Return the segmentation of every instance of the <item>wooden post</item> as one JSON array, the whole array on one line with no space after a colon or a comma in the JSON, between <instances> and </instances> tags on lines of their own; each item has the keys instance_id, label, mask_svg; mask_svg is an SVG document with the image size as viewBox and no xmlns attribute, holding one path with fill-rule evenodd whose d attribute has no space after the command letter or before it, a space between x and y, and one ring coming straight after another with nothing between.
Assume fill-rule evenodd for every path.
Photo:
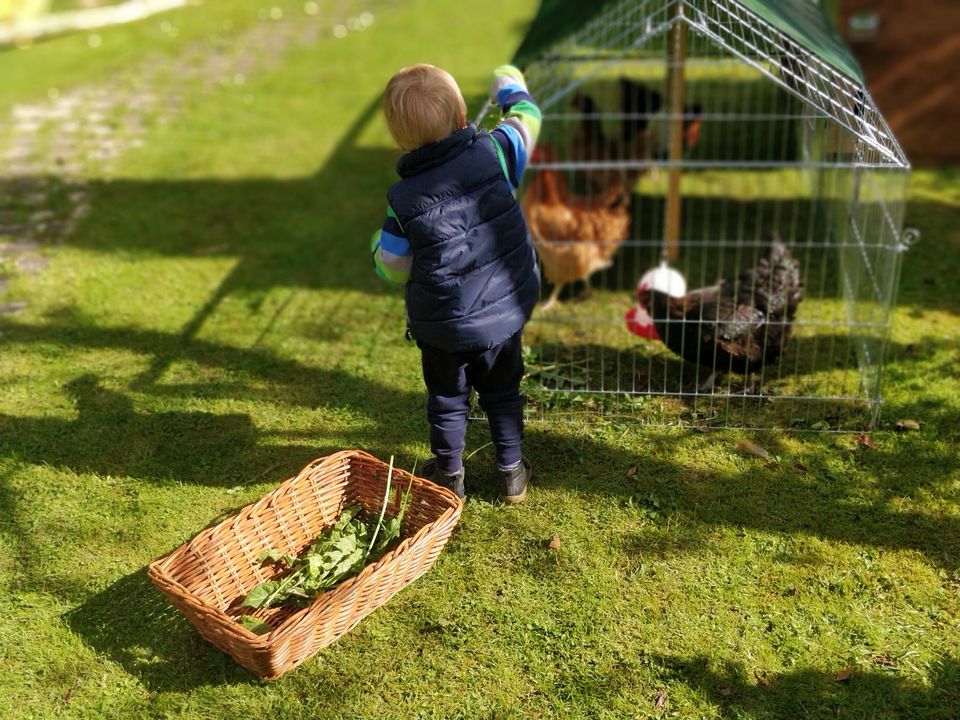
<instances>
[{"instance_id":1,"label":"wooden post","mask_svg":"<svg viewBox=\"0 0 960 720\"><path fill-rule=\"evenodd\" d=\"M666 205L664 236L665 253L668 261L675 261L678 257L681 220L681 187L682 171L680 164L683 158L684 144L684 63L686 55L686 26L682 19L682 3L677 2L675 13L676 22L671 30L668 38L667 57L668 68L667 83L668 106L671 117L668 131L670 164Z\"/></svg>"}]
</instances>

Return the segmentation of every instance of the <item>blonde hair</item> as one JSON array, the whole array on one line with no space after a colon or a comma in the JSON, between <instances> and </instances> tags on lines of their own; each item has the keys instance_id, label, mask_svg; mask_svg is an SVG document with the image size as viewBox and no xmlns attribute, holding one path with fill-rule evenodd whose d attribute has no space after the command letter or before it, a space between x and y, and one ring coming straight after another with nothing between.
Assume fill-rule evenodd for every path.
<instances>
[{"instance_id":1,"label":"blonde hair","mask_svg":"<svg viewBox=\"0 0 960 720\"><path fill-rule=\"evenodd\" d=\"M411 150L442 139L465 126L466 105L461 92L454 78L444 70L428 64L419 64L400 69L388 82L383 99L383 110L388 128L393 138L402 149Z\"/></svg>"}]
</instances>

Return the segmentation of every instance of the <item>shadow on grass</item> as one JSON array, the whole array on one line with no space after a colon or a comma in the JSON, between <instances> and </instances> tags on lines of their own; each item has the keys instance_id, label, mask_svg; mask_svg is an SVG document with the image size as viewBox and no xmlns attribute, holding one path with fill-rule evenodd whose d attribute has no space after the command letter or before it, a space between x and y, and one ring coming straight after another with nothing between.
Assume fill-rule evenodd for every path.
<instances>
[{"instance_id":1,"label":"shadow on grass","mask_svg":"<svg viewBox=\"0 0 960 720\"><path fill-rule=\"evenodd\" d=\"M198 332L224 299L237 292L253 303L273 287L290 286L381 291L370 270L364 239L355 238L355 229L381 217L383 191L393 179L388 151L356 148L356 136L377 109L375 101L357 120L332 158L316 177L298 181L274 180L148 184L120 181L96 187L95 233L79 233L75 245L97 251L240 257L237 266L179 333L54 322L38 327L2 320L3 338L11 342L123 349L151 356L150 368L134 383L134 390L163 396L221 398L352 408L387 427L401 419L397 429L349 431L350 442L382 455L409 427L410 413L421 414L422 398L349 373L317 370L258 349L237 349L198 339ZM832 437L811 438L795 462L768 467L754 460L742 470L690 469L678 457L695 453L711 440L692 432L649 432L643 456L629 455L613 440L601 441L564 432L531 428L526 446L540 488L565 487L588 496L657 497L663 511L686 520L687 531L664 535L661 548L626 539L625 547L636 552L687 552L703 545L713 527L732 526L784 533L802 532L831 540L920 552L933 563L953 571L960 565L960 521L956 517L898 510L894 500L923 492L960 467L955 454L947 456L926 436L896 438L854 459L858 477L841 477L829 461L838 451ZM0 415L0 453L32 462L91 472L222 485L235 484L238 467L265 474L279 465L297 468L324 450L305 443L272 447L247 415L197 412L139 413L125 394L104 387L96 377L85 374L66 386L78 412L76 421ZM251 675L208 645L151 585L141 569L86 600L66 618L70 627L90 645L157 690L181 690L203 685L255 682ZM268 383L267 390L244 380L172 387L156 382L177 358L227 368ZM956 296L937 284L923 283L912 268L921 258L909 257L904 274L911 299L922 307L957 309ZM759 690L740 680L731 689L756 705L769 689L781 705L804 686L824 679L805 670ZM948 440L956 435L960 413L922 400L900 407L904 414L915 409ZM920 704L936 698L935 692L867 674L862 688L896 694ZM693 664L681 668L691 682L734 683L737 672L712 677ZM493 480L471 473L471 492L495 496ZM943 678L956 686L956 662L947 659ZM12 516L16 498L6 492L0 498ZM721 694L718 704L734 712L729 698ZM172 223L159 228L156 217L172 218ZM183 438L189 438L190 453L183 452ZM932 263L934 250L921 249Z\"/></svg>"},{"instance_id":2,"label":"shadow on grass","mask_svg":"<svg viewBox=\"0 0 960 720\"><path fill-rule=\"evenodd\" d=\"M771 452L795 460L771 466L750 458L743 470L695 469L679 460L716 441L708 435L676 430L645 433L644 454L627 454L614 442L602 441L583 434L578 436L534 424L528 430L525 450L537 471L533 494L539 489L568 488L588 497L620 498L623 503L655 497L659 514L679 517L658 535L624 536L623 549L628 554L667 556L695 551L708 543L715 527L730 526L787 534L795 533L880 548L916 550L941 567L954 570L960 560L960 519L895 510L893 499L927 491L922 479L933 481L957 469L959 463L911 436L892 437L876 450L853 450L852 463L862 469L853 478L839 476L830 461L838 455L835 437L810 438L794 456L775 437L764 441ZM108 656L154 691L182 691L205 685L258 683L257 679L200 638L193 628L158 594L141 570L120 580L84 602L66 617L70 627L98 652ZM698 663L664 662L679 673L678 680L715 694L714 701L733 718L740 711L767 718L771 708L788 707L811 686L833 688L829 678L811 670L764 680L771 686L758 688L734 671L712 677ZM956 692L955 684L928 690L880 673L857 676L835 693L840 708L859 707L876 696L881 707L936 707L935 701ZM489 451L467 460L469 493L491 501L497 495ZM83 386L95 400L124 409L124 402L109 394L101 397L94 382ZM486 427L481 424L470 428L470 444L476 448L486 441ZM518 568L549 582L555 570L532 567ZM956 667L945 661L942 681L956 683ZM932 474L905 475L905 467L931 467ZM960 421L956 414L943 410L936 423ZM817 557L784 557L782 562L818 562ZM950 715L921 714L916 717L946 718ZM824 707L833 707L834 700L828 695ZM731 434L722 434L723 442L733 442ZM865 503L864 492L874 499Z\"/></svg>"},{"instance_id":3,"label":"shadow on grass","mask_svg":"<svg viewBox=\"0 0 960 720\"><path fill-rule=\"evenodd\" d=\"M960 426L960 412L945 406L923 415L930 428L928 433L890 434L878 439L872 448L828 434L807 435L795 443L773 433L757 439L776 461L741 456L735 449L740 432L703 432L673 428L632 430L642 434L644 452L627 452L614 441L595 440L586 434L570 434L535 424L528 427L524 451L534 464L534 488L565 488L587 497L615 498L642 514L653 511L659 518L657 532L624 536L623 547L629 554L666 556L696 551L707 543L716 528L731 527L788 535L792 534L891 550L915 550L932 564L953 573L960 568L960 518L953 514L915 510L911 501L954 500L949 478L960 472L960 457L943 449L929 434L939 432L948 445ZM491 501L496 495L493 473L485 467L493 461L490 449L468 462L468 491ZM715 453L718 444L726 445L731 462L723 462L722 456L705 467L695 459L703 452ZM470 433L474 448L486 442L482 428L477 428Z\"/></svg>"},{"instance_id":4,"label":"shadow on grass","mask_svg":"<svg viewBox=\"0 0 960 720\"><path fill-rule=\"evenodd\" d=\"M258 678L205 641L194 628L156 589L149 580L145 568L120 579L64 616L68 626L92 648L115 662L154 692L183 691L202 686L253 684L260 683Z\"/></svg>"},{"instance_id":5,"label":"shadow on grass","mask_svg":"<svg viewBox=\"0 0 960 720\"><path fill-rule=\"evenodd\" d=\"M281 474L296 470L321 453L318 446L288 442L303 437L302 433L267 432L256 428L249 415L205 412L138 412L128 395L103 387L95 376L84 375L68 383L64 388L76 407L77 417L73 420L0 414L0 454L28 462L66 468L78 473L92 473L230 487L242 482L252 482L272 471ZM296 377L300 384L315 378L319 387L336 386L350 398L361 398L365 392L377 391L378 397L387 407L410 406L413 396L339 373L328 374L303 368ZM325 394L326 404L348 406L351 401ZM230 391L242 396L244 390L232 385L227 388L210 388L211 392ZM373 430L367 439L380 449Z\"/></svg>"},{"instance_id":6,"label":"shadow on grass","mask_svg":"<svg viewBox=\"0 0 960 720\"><path fill-rule=\"evenodd\" d=\"M960 706L960 661L945 654L932 667L929 685L909 681L897 675L895 660L887 670L866 671L858 668L845 680L837 680L837 675L846 669L840 668L833 674L807 669L772 676L752 677L741 663L729 662L719 671L712 668L709 660L702 657L690 659L655 657L650 659L665 668L664 676L698 691L714 705L723 718L880 718L914 718L926 720L952 720Z\"/></svg>"}]
</instances>

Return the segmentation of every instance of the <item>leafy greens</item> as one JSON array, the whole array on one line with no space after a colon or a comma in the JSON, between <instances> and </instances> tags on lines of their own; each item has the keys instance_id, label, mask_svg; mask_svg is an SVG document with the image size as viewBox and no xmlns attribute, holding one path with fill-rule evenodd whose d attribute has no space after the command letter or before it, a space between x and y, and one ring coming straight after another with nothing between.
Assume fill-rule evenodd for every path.
<instances>
[{"instance_id":1,"label":"leafy greens","mask_svg":"<svg viewBox=\"0 0 960 720\"><path fill-rule=\"evenodd\" d=\"M410 501L410 488L401 496L399 511L395 517L385 517L393 467L391 458L384 501L378 518L364 519L360 505L352 505L344 509L334 524L315 539L300 557L285 555L274 549L264 550L257 559L261 562L270 562L287 567L288 571L283 577L263 582L252 589L244 599L242 605L249 608L275 607L281 605L305 607L319 595L358 573L366 564L379 560L386 552L391 543L400 536L402 519ZM241 624L257 633L249 622L241 618Z\"/></svg>"}]
</instances>

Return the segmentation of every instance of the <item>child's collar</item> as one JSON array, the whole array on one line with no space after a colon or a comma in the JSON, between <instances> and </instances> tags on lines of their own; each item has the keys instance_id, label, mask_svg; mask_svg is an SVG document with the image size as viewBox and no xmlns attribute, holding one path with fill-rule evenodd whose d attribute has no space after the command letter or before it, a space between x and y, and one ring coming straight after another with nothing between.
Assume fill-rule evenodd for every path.
<instances>
[{"instance_id":1,"label":"child's collar","mask_svg":"<svg viewBox=\"0 0 960 720\"><path fill-rule=\"evenodd\" d=\"M422 146L403 155L397 163L397 172L403 178L418 174L441 164L463 151L467 145L473 142L478 133L476 126L471 122L464 128L454 132L442 140Z\"/></svg>"}]
</instances>

